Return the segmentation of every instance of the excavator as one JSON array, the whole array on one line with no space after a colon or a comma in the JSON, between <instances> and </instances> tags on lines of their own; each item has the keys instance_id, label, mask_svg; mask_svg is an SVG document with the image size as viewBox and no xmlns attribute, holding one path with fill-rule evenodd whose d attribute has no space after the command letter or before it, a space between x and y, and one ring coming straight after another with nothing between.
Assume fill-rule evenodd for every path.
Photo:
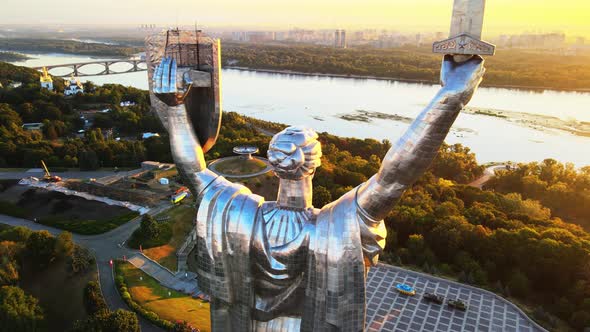
<instances>
[{"instance_id":1,"label":"excavator","mask_svg":"<svg viewBox=\"0 0 590 332\"><path fill-rule=\"evenodd\" d=\"M62 181L62 178L58 176L54 175L52 176L43 160L41 160L41 163L44 169L45 173L43 177L43 180L49 182L58 182Z\"/></svg>"}]
</instances>

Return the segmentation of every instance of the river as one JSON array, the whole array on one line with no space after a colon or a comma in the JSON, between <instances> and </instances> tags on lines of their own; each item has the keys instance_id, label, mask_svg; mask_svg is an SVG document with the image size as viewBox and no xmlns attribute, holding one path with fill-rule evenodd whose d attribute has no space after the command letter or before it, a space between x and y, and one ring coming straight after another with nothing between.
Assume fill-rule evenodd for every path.
<instances>
[{"instance_id":1,"label":"river","mask_svg":"<svg viewBox=\"0 0 590 332\"><path fill-rule=\"evenodd\" d=\"M228 69L222 71L222 87L223 109L266 120L296 125L307 125L320 132L325 131L339 136L396 140L409 125L407 119L415 117L436 93L438 86L382 80L341 78L266 73ZM565 131L524 124L497 117L461 113L447 139L448 143L462 143L476 153L479 162L502 161L527 162L553 158L563 162L572 162L578 167L590 165L590 137L577 136ZM468 106L480 108L511 111L549 116L567 120L590 122L590 93L546 91L542 92L495 88L480 88ZM147 89L147 76L145 72L89 77L84 78L98 84L115 83ZM33 67L44 65L71 63L98 60L89 57L58 54L29 55L35 58L15 64ZM350 115L357 115L359 110L373 115L363 121L350 120ZM386 119L383 115L398 115L398 119ZM348 121L341 118L348 115Z\"/></svg>"}]
</instances>

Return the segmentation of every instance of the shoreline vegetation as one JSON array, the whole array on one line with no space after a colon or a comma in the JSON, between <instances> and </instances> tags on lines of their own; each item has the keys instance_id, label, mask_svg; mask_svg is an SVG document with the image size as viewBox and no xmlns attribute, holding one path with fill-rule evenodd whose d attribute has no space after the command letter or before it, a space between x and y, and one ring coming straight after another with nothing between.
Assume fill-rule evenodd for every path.
<instances>
[{"instance_id":1,"label":"shoreline vegetation","mask_svg":"<svg viewBox=\"0 0 590 332\"><path fill-rule=\"evenodd\" d=\"M354 47L346 49L336 49L332 47L294 44L246 44L227 42L224 45L224 59L223 63L226 68L245 69L299 75L393 80L413 83L438 84L438 79L441 59L440 55L433 54L429 46L406 46L384 49L368 47ZM535 90L548 90L590 92L590 55L569 56L563 53L546 53L532 50L512 49L500 49L495 56L486 58L488 72L481 86L490 87Z\"/></svg>"},{"instance_id":2,"label":"shoreline vegetation","mask_svg":"<svg viewBox=\"0 0 590 332\"><path fill-rule=\"evenodd\" d=\"M6 51L0 51L0 61L7 62L12 62L25 61L29 59L31 59L31 57L27 56L27 55L16 52Z\"/></svg>"},{"instance_id":3,"label":"shoreline vegetation","mask_svg":"<svg viewBox=\"0 0 590 332\"><path fill-rule=\"evenodd\" d=\"M398 82L405 83L409 83L429 85L438 85L441 83L437 80L414 79L398 77L390 77L370 75L339 74L335 74L316 72L308 72L277 69L268 69L227 65L222 68L226 69L255 72L261 73L276 74L293 75L300 76L338 78L361 79ZM535 86L513 85L496 85L483 82L481 86L487 88L508 89L539 92L548 91L567 92L590 93L590 87L586 88L559 88L548 86Z\"/></svg>"},{"instance_id":4,"label":"shoreline vegetation","mask_svg":"<svg viewBox=\"0 0 590 332\"><path fill-rule=\"evenodd\" d=\"M40 54L59 53L75 55L96 56L128 57L143 51L144 49L136 46L118 45L112 45L101 43L89 43L70 40L48 39L37 39L16 38L12 39L0 39L0 50L11 52L36 53Z\"/></svg>"}]
</instances>

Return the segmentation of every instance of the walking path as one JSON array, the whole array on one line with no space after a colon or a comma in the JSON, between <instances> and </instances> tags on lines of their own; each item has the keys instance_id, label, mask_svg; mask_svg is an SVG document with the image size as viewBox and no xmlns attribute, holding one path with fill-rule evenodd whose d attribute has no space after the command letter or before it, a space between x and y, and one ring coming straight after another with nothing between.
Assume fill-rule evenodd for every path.
<instances>
[{"instance_id":1,"label":"walking path","mask_svg":"<svg viewBox=\"0 0 590 332\"><path fill-rule=\"evenodd\" d=\"M161 265L140 253L128 258L128 262L140 269L158 281L162 285L166 287L186 294L192 296L197 295L199 292L195 273L189 272L184 272L174 273Z\"/></svg>"}]
</instances>

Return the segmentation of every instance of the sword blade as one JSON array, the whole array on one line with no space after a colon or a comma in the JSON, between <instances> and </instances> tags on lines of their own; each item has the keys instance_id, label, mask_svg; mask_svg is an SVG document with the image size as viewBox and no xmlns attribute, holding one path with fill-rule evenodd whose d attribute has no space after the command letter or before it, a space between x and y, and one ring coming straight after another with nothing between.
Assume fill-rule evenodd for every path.
<instances>
[{"instance_id":1,"label":"sword blade","mask_svg":"<svg viewBox=\"0 0 590 332\"><path fill-rule=\"evenodd\" d=\"M485 0L455 0L454 3L453 11L450 34L449 38L452 38L462 34L467 34L479 40L480 40L482 35L485 5Z\"/></svg>"}]
</instances>

